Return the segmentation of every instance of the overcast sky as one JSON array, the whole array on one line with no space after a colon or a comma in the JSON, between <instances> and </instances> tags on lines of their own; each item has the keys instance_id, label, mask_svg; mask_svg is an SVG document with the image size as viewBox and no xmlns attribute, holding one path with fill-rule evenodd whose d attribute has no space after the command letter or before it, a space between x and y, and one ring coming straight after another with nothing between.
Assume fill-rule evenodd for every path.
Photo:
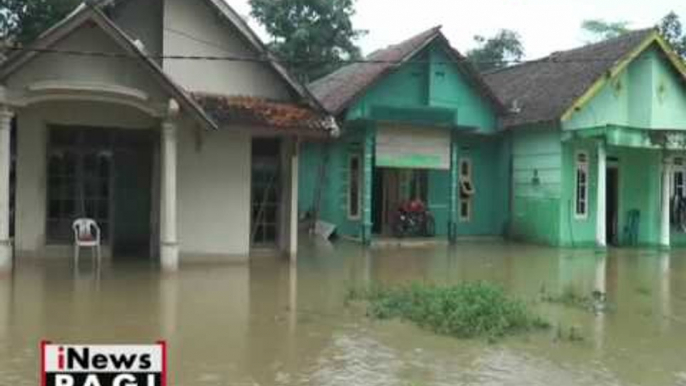
<instances>
[{"instance_id":1,"label":"overcast sky","mask_svg":"<svg viewBox=\"0 0 686 386\"><path fill-rule=\"evenodd\" d=\"M463 53L474 46L473 36L477 34L488 36L503 28L518 31L522 37L528 59L544 56L553 51L571 48L581 45L587 38L579 31L582 20L597 18L613 21L629 21L631 28L644 28L654 26L664 15L673 10L686 22L686 0L357 0L354 27L367 30L368 34L359 41L364 53L396 43L436 25L442 25L444 33L455 47ZM242 15L249 15L250 9L247 0L226 0ZM252 20L250 25L257 26Z\"/></svg>"}]
</instances>

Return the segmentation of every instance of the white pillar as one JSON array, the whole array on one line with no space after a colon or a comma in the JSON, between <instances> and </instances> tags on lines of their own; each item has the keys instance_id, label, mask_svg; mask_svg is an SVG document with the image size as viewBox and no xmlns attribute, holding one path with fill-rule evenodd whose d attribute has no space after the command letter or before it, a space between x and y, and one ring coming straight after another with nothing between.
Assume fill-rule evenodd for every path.
<instances>
[{"instance_id":1,"label":"white pillar","mask_svg":"<svg viewBox=\"0 0 686 386\"><path fill-rule=\"evenodd\" d=\"M176 124L170 120L163 122L162 127L161 156L162 160L161 171L162 189L160 190L161 200L161 260L162 268L166 271L174 271L178 269L179 259L179 248L177 236L177 141Z\"/></svg>"},{"instance_id":2,"label":"white pillar","mask_svg":"<svg viewBox=\"0 0 686 386\"><path fill-rule=\"evenodd\" d=\"M670 238L671 227L670 224L670 205L671 183L671 169L669 159L666 158L663 163L662 168L662 184L661 207L661 221L660 240L660 244L662 247L669 248L671 243Z\"/></svg>"},{"instance_id":3,"label":"white pillar","mask_svg":"<svg viewBox=\"0 0 686 386\"><path fill-rule=\"evenodd\" d=\"M8 268L12 266L12 247L10 239L10 178L11 156L10 138L11 134L11 124L14 113L8 107L4 106L0 108L0 268Z\"/></svg>"},{"instance_id":4,"label":"white pillar","mask_svg":"<svg viewBox=\"0 0 686 386\"><path fill-rule=\"evenodd\" d=\"M607 243L606 221L607 215L606 201L607 193L607 165L606 160L607 158L605 145L604 141L600 140L597 145L597 153L598 157L597 166L597 189L596 200L597 208L596 219L597 223L596 228L596 243L598 247L602 248L606 247Z\"/></svg>"},{"instance_id":5,"label":"white pillar","mask_svg":"<svg viewBox=\"0 0 686 386\"><path fill-rule=\"evenodd\" d=\"M298 206L299 184L299 142L296 138L291 147L292 154L290 154L290 178L289 217L289 234L288 251L290 259L293 263L297 260L298 244Z\"/></svg>"}]
</instances>

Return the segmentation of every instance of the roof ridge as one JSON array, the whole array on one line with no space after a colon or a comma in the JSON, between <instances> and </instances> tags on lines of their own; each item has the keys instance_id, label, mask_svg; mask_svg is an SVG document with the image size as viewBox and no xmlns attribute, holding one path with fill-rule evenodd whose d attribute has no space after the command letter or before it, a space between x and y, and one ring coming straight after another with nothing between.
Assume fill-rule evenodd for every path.
<instances>
[{"instance_id":1,"label":"roof ridge","mask_svg":"<svg viewBox=\"0 0 686 386\"><path fill-rule=\"evenodd\" d=\"M364 57L364 60L348 64L341 67L331 73L313 81L308 84L308 88L312 88L325 82L341 72L348 70L353 67L362 65L381 64L383 63L373 63L365 62L365 60L373 60L374 57L383 53L386 53L395 48L402 46L422 37L426 36L428 40L432 35L436 35L442 30L442 25L437 25L414 35L413 36L395 44L389 45L383 48L374 51Z\"/></svg>"},{"instance_id":2,"label":"roof ridge","mask_svg":"<svg viewBox=\"0 0 686 386\"><path fill-rule=\"evenodd\" d=\"M585 50L616 44L627 39L635 37L642 34L645 34L656 31L655 27L633 30L616 37L596 42L565 50L554 51L547 55L537 59L529 60L515 64L482 72L482 76L488 76L496 74L521 68L522 67L530 65L538 64L542 62L554 62L559 56L576 53Z\"/></svg>"},{"instance_id":3,"label":"roof ridge","mask_svg":"<svg viewBox=\"0 0 686 386\"><path fill-rule=\"evenodd\" d=\"M648 28L633 30L631 30L618 36L592 43L565 50L554 51L543 59L550 58L557 55L567 54L572 53L576 51L585 50L614 44L642 34L645 34L657 31L655 27L650 27L652 28Z\"/></svg>"}]
</instances>

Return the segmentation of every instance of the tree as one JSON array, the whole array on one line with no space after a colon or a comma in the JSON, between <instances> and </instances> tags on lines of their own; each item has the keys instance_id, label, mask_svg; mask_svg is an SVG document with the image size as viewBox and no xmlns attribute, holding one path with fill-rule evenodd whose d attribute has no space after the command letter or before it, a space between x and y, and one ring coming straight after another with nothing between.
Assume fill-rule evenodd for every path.
<instances>
[{"instance_id":1,"label":"tree","mask_svg":"<svg viewBox=\"0 0 686 386\"><path fill-rule=\"evenodd\" d=\"M486 71L506 67L509 63L521 60L524 55L524 48L519 33L509 30L504 29L499 31L496 35L490 38L486 38L480 35L475 36L474 38L478 45L478 47L467 52L467 57L480 71Z\"/></svg>"},{"instance_id":2,"label":"tree","mask_svg":"<svg viewBox=\"0 0 686 386\"><path fill-rule=\"evenodd\" d=\"M686 34L684 34L683 27L679 17L676 13L671 12L663 18L658 26L658 28L663 37L669 42L674 49L682 58L686 58Z\"/></svg>"},{"instance_id":3,"label":"tree","mask_svg":"<svg viewBox=\"0 0 686 386\"><path fill-rule=\"evenodd\" d=\"M351 19L354 14L354 0L249 0L252 7L251 15L263 25L272 39L270 47L280 58L286 62L293 73L302 81L306 83L325 75L340 67L345 60L357 59L361 57L360 50L355 41L367 32L353 28Z\"/></svg>"},{"instance_id":4,"label":"tree","mask_svg":"<svg viewBox=\"0 0 686 386\"><path fill-rule=\"evenodd\" d=\"M624 21L610 22L600 19L593 19L591 20L586 20L582 22L581 28L592 37L590 42L596 42L620 36L629 31L629 22Z\"/></svg>"},{"instance_id":5,"label":"tree","mask_svg":"<svg viewBox=\"0 0 686 386\"><path fill-rule=\"evenodd\" d=\"M6 41L22 44L26 44L32 41L44 31L63 18L77 6L82 1L78 0L0 0L0 38Z\"/></svg>"}]
</instances>

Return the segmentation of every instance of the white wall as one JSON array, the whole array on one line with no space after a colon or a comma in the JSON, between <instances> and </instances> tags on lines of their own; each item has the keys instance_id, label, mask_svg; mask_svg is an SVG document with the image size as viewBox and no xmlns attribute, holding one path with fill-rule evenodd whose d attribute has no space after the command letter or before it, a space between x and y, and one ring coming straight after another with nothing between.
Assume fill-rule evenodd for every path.
<instances>
[{"instance_id":1,"label":"white wall","mask_svg":"<svg viewBox=\"0 0 686 386\"><path fill-rule=\"evenodd\" d=\"M124 30L128 36L135 40L139 40L144 43L146 52L150 54L158 55L162 53L162 34L163 6L164 0L136 0L123 2L115 8L115 13L112 18L115 23Z\"/></svg>"},{"instance_id":2,"label":"white wall","mask_svg":"<svg viewBox=\"0 0 686 386\"><path fill-rule=\"evenodd\" d=\"M179 239L184 262L201 255L238 256L240 260L247 259L250 249L251 157L251 139L249 135L222 131L211 133L186 128L178 133L178 205Z\"/></svg>"},{"instance_id":3,"label":"white wall","mask_svg":"<svg viewBox=\"0 0 686 386\"><path fill-rule=\"evenodd\" d=\"M247 134L238 134L226 131L211 133L198 131L193 125L181 125L178 134L178 209L179 237L184 261L202 257L220 257L235 256L239 260L247 260L250 248L250 211L251 137ZM129 129L158 127L160 123L133 109L106 104L77 102L52 102L38 105L18 111L16 248L23 254L39 255L44 252L45 242L46 186L47 181L46 156L48 125L55 124L123 128Z\"/></svg>"},{"instance_id":4,"label":"white wall","mask_svg":"<svg viewBox=\"0 0 686 386\"><path fill-rule=\"evenodd\" d=\"M247 57L256 55L251 49L239 36L237 31L224 20L203 0L166 0L164 16L164 55L234 56ZM281 100L291 100L285 84L269 66L261 63L247 62L176 60L165 59L163 67L179 84L192 91L200 91L223 94L253 96ZM181 35L170 30L179 31L191 37Z\"/></svg>"}]
</instances>

